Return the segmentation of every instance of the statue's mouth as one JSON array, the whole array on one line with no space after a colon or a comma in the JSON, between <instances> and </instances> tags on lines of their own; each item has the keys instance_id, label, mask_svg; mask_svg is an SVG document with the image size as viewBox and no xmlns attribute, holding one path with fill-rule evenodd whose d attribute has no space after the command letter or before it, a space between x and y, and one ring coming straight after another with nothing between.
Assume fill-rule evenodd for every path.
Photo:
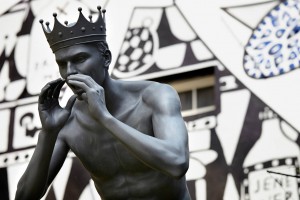
<instances>
[{"instance_id":1,"label":"statue's mouth","mask_svg":"<svg viewBox=\"0 0 300 200\"><path fill-rule=\"evenodd\" d=\"M67 84L73 92L74 94L80 97L84 92L85 94L85 91L81 88L68 82L68 77L66 81Z\"/></svg>"}]
</instances>

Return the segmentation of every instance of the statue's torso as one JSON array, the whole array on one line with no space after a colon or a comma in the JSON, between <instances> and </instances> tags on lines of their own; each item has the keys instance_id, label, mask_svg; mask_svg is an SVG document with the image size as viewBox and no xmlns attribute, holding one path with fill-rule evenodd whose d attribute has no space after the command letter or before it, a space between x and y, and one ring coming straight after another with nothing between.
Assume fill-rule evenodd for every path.
<instances>
[{"instance_id":1,"label":"statue's torso","mask_svg":"<svg viewBox=\"0 0 300 200\"><path fill-rule=\"evenodd\" d=\"M140 197L144 199L162 199L164 196L168 198L180 191L184 180L175 180L147 166L132 154L129 150L90 115L87 105L80 101L74 108L72 116L68 123L62 130L62 136L70 148L81 161L84 166L90 173L95 183L97 189L100 195L108 199L124 199L124 197ZM154 136L152 128L152 109L145 103L141 97L137 97L132 103L131 106L127 106L120 112L115 113L115 117L122 122L147 135Z\"/></svg>"}]
</instances>

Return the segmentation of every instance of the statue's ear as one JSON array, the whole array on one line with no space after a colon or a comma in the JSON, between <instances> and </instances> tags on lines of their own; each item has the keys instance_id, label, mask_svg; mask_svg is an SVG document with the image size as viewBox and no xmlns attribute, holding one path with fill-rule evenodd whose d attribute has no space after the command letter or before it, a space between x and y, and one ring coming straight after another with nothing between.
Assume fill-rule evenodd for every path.
<instances>
[{"instance_id":1,"label":"statue's ear","mask_svg":"<svg viewBox=\"0 0 300 200\"><path fill-rule=\"evenodd\" d=\"M107 68L109 68L109 66L111 62L112 56L110 50L105 50L105 51L104 55L103 53L105 60L104 66Z\"/></svg>"}]
</instances>

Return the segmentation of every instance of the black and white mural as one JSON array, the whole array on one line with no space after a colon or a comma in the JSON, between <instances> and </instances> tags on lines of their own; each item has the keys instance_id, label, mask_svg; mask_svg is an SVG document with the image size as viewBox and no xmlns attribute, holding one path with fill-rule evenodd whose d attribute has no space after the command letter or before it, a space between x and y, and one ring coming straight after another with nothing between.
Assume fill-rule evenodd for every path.
<instances>
[{"instance_id":1,"label":"black and white mural","mask_svg":"<svg viewBox=\"0 0 300 200\"><path fill-rule=\"evenodd\" d=\"M113 61L110 68L111 76L117 79L151 79L211 67L215 68L215 110L213 111L185 117L190 139L190 167L187 175L188 185L192 198L198 200L300 200L300 179L296 177L300 172L299 164L300 148L300 115L300 78L299 62L300 44L300 0L225 0L192 0L188 1L180 0L100 0L0 0L0 122L0 199L9 200L14 199L17 182L25 169L33 152L41 126L37 110L37 101L40 90L45 83L59 77L54 57L45 39L39 23L40 18L53 24L52 12L57 12L59 21L76 21L78 16L77 8L82 6L84 15L95 14L97 4L107 9L108 41L113 54ZM43 199L51 200L74 199L86 200L100 199L89 176L84 170L79 160L70 152L61 171ZM63 105L70 95L68 88L64 88L59 96Z\"/></svg>"},{"instance_id":2,"label":"black and white mural","mask_svg":"<svg viewBox=\"0 0 300 200\"><path fill-rule=\"evenodd\" d=\"M160 7L135 7L131 15L128 28L121 47L114 67L112 71L112 76L116 78L130 78L139 76L139 78L147 78L170 75L175 73L199 69L213 65L216 59L213 55L207 48L201 39L197 35L190 24L186 20L176 4L171 4L171 5Z\"/></svg>"}]
</instances>

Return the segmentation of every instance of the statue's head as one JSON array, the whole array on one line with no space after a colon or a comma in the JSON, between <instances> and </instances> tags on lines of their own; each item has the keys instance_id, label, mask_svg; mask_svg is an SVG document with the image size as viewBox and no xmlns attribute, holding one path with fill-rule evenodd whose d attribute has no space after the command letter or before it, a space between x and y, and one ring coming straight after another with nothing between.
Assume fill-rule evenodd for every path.
<instances>
[{"instance_id":1,"label":"statue's head","mask_svg":"<svg viewBox=\"0 0 300 200\"><path fill-rule=\"evenodd\" d=\"M78 8L79 16L77 22L70 24L65 20L65 25L61 24L57 19L57 14L53 12L54 20L54 24L52 32L49 27L49 22L45 22L46 26L45 28L43 20L40 20L46 37L52 51L54 53L60 49L79 44L93 43L102 42L106 43L106 31L105 14L106 10L104 8L102 11L100 6L98 6L99 15L97 21L93 22L91 14L88 21L83 15L82 12L82 8Z\"/></svg>"},{"instance_id":2,"label":"statue's head","mask_svg":"<svg viewBox=\"0 0 300 200\"><path fill-rule=\"evenodd\" d=\"M61 77L66 80L69 75L74 74L83 74L92 77L98 84L102 84L102 83L106 77L108 67L111 61L111 55L106 42L105 10L101 10L101 6L98 6L99 14L98 18L94 23L92 20L92 16L90 15L88 20L83 16L81 8L78 8L79 12L78 22L72 23L65 22L65 25L61 24L57 19L57 13L53 14L55 20L52 32L49 27L49 22L46 22L46 26L45 28L43 20L40 20L46 37L51 49L55 55ZM67 83L76 94L79 89Z\"/></svg>"}]
</instances>

